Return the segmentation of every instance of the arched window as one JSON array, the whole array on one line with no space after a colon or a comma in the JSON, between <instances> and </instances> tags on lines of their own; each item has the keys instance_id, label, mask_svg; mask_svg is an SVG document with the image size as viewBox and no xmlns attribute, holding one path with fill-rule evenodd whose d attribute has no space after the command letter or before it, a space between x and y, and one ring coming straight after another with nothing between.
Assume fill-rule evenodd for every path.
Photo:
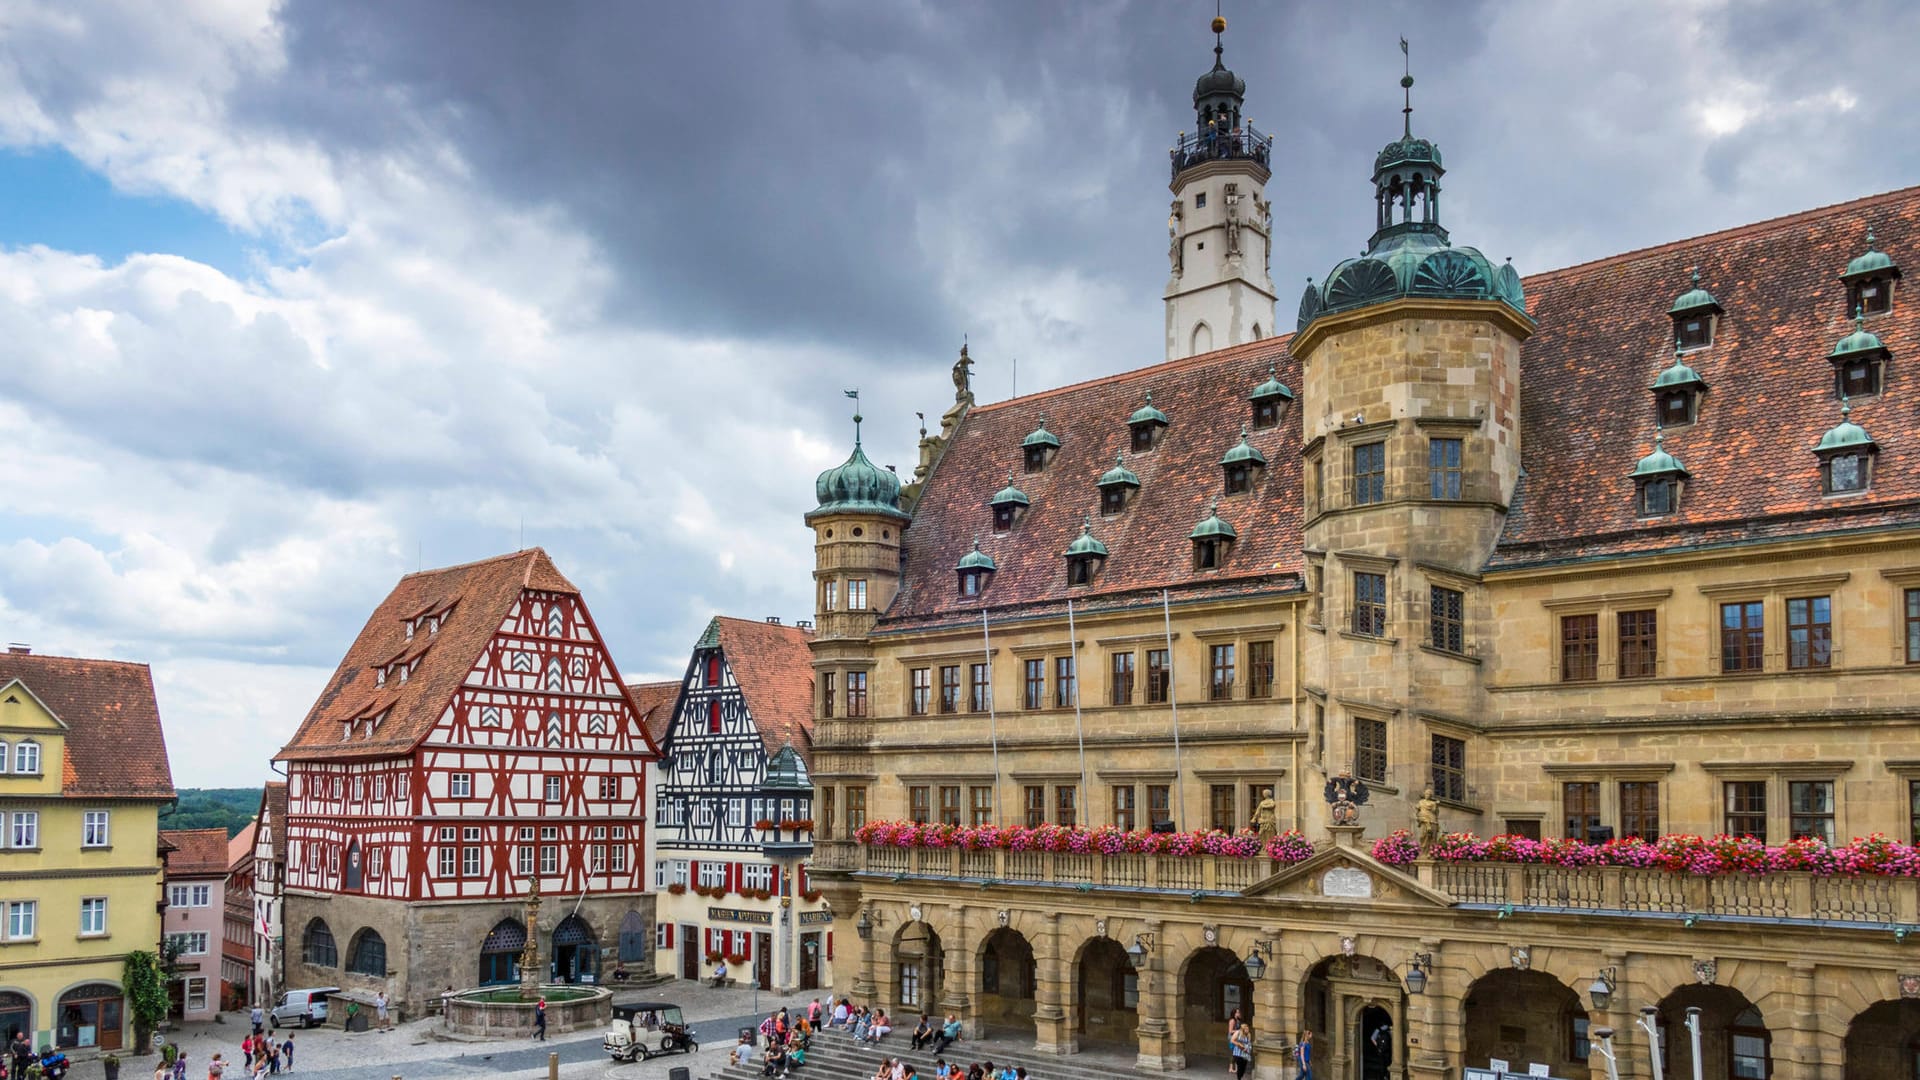
<instances>
[{"instance_id":1,"label":"arched window","mask_svg":"<svg viewBox=\"0 0 1920 1080\"><path fill-rule=\"evenodd\" d=\"M382 977L387 975L386 951L383 938L374 930L367 928L358 932L352 942L346 968L347 972Z\"/></svg>"},{"instance_id":2,"label":"arched window","mask_svg":"<svg viewBox=\"0 0 1920 1080\"><path fill-rule=\"evenodd\" d=\"M1204 322L1199 322L1193 329L1190 341L1190 353L1195 355L1212 351L1213 347L1213 335L1210 327Z\"/></svg>"},{"instance_id":3,"label":"arched window","mask_svg":"<svg viewBox=\"0 0 1920 1080\"><path fill-rule=\"evenodd\" d=\"M37 742L30 740L24 740L15 746L13 773L36 775L41 772L41 748Z\"/></svg>"},{"instance_id":4,"label":"arched window","mask_svg":"<svg viewBox=\"0 0 1920 1080\"><path fill-rule=\"evenodd\" d=\"M524 925L510 916L496 924L482 942L479 960L479 981L481 985L509 984L519 980L519 961L526 943L526 931Z\"/></svg>"},{"instance_id":5,"label":"arched window","mask_svg":"<svg viewBox=\"0 0 1920 1080\"><path fill-rule=\"evenodd\" d=\"M57 1025L54 1042L59 1049L98 1046L109 1050L118 1048L124 1024L124 1000L122 990L112 983L90 983L72 988L61 995L56 1008Z\"/></svg>"},{"instance_id":6,"label":"arched window","mask_svg":"<svg viewBox=\"0 0 1920 1080\"><path fill-rule=\"evenodd\" d=\"M10 1041L16 1032L32 1033L35 1029L33 1023L33 1000L25 994L12 991L0 992L0 1036Z\"/></svg>"},{"instance_id":7,"label":"arched window","mask_svg":"<svg viewBox=\"0 0 1920 1080\"><path fill-rule=\"evenodd\" d=\"M307 926L303 935L302 950L303 962L312 965L330 968L338 965L336 942L328 926L322 919L314 918Z\"/></svg>"}]
</instances>

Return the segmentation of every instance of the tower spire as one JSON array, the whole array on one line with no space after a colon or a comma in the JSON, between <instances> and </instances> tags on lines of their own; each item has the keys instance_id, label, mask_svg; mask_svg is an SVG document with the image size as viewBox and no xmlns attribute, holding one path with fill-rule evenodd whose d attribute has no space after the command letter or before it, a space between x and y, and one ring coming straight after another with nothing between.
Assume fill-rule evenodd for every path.
<instances>
[{"instance_id":1,"label":"tower spire","mask_svg":"<svg viewBox=\"0 0 1920 1080\"><path fill-rule=\"evenodd\" d=\"M1227 26L1227 22L1221 12L1221 0L1216 0L1216 14L1210 25L1216 36L1216 45L1214 50L1216 57L1214 70L1224 70L1223 53L1223 40L1222 36Z\"/></svg>"},{"instance_id":2,"label":"tower spire","mask_svg":"<svg viewBox=\"0 0 1920 1080\"><path fill-rule=\"evenodd\" d=\"M1403 77L1401 81L1404 98L1403 117L1404 121L1403 137L1411 138L1410 118L1412 110L1410 94L1414 80L1410 73L1410 56L1408 40L1403 36L1398 40L1403 54Z\"/></svg>"},{"instance_id":3,"label":"tower spire","mask_svg":"<svg viewBox=\"0 0 1920 1080\"><path fill-rule=\"evenodd\" d=\"M856 451L861 447L861 435L860 428L863 418L860 412L859 401L860 391L856 388L842 391L845 396L854 400L854 412L852 417L856 430Z\"/></svg>"}]
</instances>

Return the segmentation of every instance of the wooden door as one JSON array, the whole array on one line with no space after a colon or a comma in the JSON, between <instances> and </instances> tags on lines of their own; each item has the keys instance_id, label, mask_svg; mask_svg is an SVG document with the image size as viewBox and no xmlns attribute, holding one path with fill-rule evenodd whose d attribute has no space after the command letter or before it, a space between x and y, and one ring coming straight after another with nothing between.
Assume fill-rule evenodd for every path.
<instances>
[{"instance_id":1,"label":"wooden door","mask_svg":"<svg viewBox=\"0 0 1920 1080\"><path fill-rule=\"evenodd\" d=\"M679 927L681 946L681 978L697 982L701 977L701 961L699 928L694 925L684 924Z\"/></svg>"},{"instance_id":2,"label":"wooden door","mask_svg":"<svg viewBox=\"0 0 1920 1080\"><path fill-rule=\"evenodd\" d=\"M755 976L761 989L769 989L772 985L773 957L772 934L758 931L755 935Z\"/></svg>"},{"instance_id":3,"label":"wooden door","mask_svg":"<svg viewBox=\"0 0 1920 1080\"><path fill-rule=\"evenodd\" d=\"M813 932L803 935L801 940L799 990L804 991L819 989L821 937L820 932Z\"/></svg>"}]
</instances>

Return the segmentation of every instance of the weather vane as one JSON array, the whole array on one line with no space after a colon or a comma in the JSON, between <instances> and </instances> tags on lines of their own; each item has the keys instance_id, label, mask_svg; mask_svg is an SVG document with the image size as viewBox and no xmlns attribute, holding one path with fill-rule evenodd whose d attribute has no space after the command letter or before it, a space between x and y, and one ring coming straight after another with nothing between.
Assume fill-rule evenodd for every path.
<instances>
[{"instance_id":1,"label":"weather vane","mask_svg":"<svg viewBox=\"0 0 1920 1080\"><path fill-rule=\"evenodd\" d=\"M855 411L852 418L856 427L856 448L860 445L861 438L860 433L860 426L863 419L860 413L859 402L860 392L858 388L843 390L844 396L853 399Z\"/></svg>"}]
</instances>

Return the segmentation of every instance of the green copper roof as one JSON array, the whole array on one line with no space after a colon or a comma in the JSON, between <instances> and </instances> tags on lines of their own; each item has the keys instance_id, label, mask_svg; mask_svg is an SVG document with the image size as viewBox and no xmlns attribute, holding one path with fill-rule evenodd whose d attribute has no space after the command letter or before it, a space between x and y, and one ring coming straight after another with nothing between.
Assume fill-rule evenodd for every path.
<instances>
[{"instance_id":1,"label":"green copper roof","mask_svg":"<svg viewBox=\"0 0 1920 1080\"><path fill-rule=\"evenodd\" d=\"M1711 293L1700 287L1700 276L1697 268L1691 273L1692 288L1678 296L1669 311L1670 315L1677 316L1705 309L1721 310L1721 307Z\"/></svg>"},{"instance_id":2,"label":"green copper roof","mask_svg":"<svg viewBox=\"0 0 1920 1080\"><path fill-rule=\"evenodd\" d=\"M1059 439L1046 429L1046 419L1044 413L1040 418L1039 426L1023 440L1023 447L1048 446L1057 448L1061 445Z\"/></svg>"},{"instance_id":3,"label":"green copper roof","mask_svg":"<svg viewBox=\"0 0 1920 1080\"><path fill-rule=\"evenodd\" d=\"M892 471L875 466L865 455L857 438L855 447L845 463L821 473L816 482L817 507L805 516L808 521L830 514L853 513L885 516L904 521L911 519L898 506L900 481Z\"/></svg>"},{"instance_id":4,"label":"green copper roof","mask_svg":"<svg viewBox=\"0 0 1920 1080\"><path fill-rule=\"evenodd\" d=\"M1861 354L1879 354L1887 351L1881 340L1874 333L1864 330L1864 314L1857 310L1855 320L1855 329L1837 343L1830 355L1829 359L1837 360Z\"/></svg>"},{"instance_id":5,"label":"green copper roof","mask_svg":"<svg viewBox=\"0 0 1920 1080\"><path fill-rule=\"evenodd\" d=\"M1868 251L1849 262L1842 276L1843 280L1851 279L1893 271L1897 277L1898 268L1890 256L1874 248L1874 234L1870 228L1867 237Z\"/></svg>"},{"instance_id":6,"label":"green copper roof","mask_svg":"<svg viewBox=\"0 0 1920 1080\"><path fill-rule=\"evenodd\" d=\"M695 646L695 650L710 649L719 647L719 629L718 618L714 617L709 623Z\"/></svg>"},{"instance_id":7,"label":"green copper roof","mask_svg":"<svg viewBox=\"0 0 1920 1080\"><path fill-rule=\"evenodd\" d=\"M1075 539L1064 553L1066 557L1091 556L1105 558L1108 554L1106 546L1091 535L1091 516L1083 520L1082 534Z\"/></svg>"},{"instance_id":8,"label":"green copper roof","mask_svg":"<svg viewBox=\"0 0 1920 1080\"><path fill-rule=\"evenodd\" d=\"M1640 460L1635 468L1630 474L1630 478L1639 479L1673 474L1687 475L1687 471L1678 459L1667 453L1663 447L1663 435L1656 434L1654 451Z\"/></svg>"},{"instance_id":9,"label":"green copper roof","mask_svg":"<svg viewBox=\"0 0 1920 1080\"><path fill-rule=\"evenodd\" d=\"M1103 474L1097 482L1097 486L1103 489L1116 486L1124 486L1137 488L1141 486L1138 476L1124 466L1124 453L1117 453L1114 467Z\"/></svg>"},{"instance_id":10,"label":"green copper roof","mask_svg":"<svg viewBox=\"0 0 1920 1080\"><path fill-rule=\"evenodd\" d=\"M811 790L811 781L804 763L792 745L787 743L769 759L765 779L761 786L761 790Z\"/></svg>"},{"instance_id":11,"label":"green copper roof","mask_svg":"<svg viewBox=\"0 0 1920 1080\"><path fill-rule=\"evenodd\" d=\"M1269 398L1278 397L1293 400L1295 395L1287 386L1277 380L1277 367L1270 362L1268 379L1254 388L1248 400L1256 402Z\"/></svg>"},{"instance_id":12,"label":"green copper roof","mask_svg":"<svg viewBox=\"0 0 1920 1080\"><path fill-rule=\"evenodd\" d=\"M973 542L971 551L961 557L956 567L958 571L977 570L993 571L997 568L993 559L980 550L980 541L976 538Z\"/></svg>"},{"instance_id":13,"label":"green copper roof","mask_svg":"<svg viewBox=\"0 0 1920 1080\"><path fill-rule=\"evenodd\" d=\"M1843 421L1825 433L1813 451L1818 454L1854 449L1870 449L1876 447L1874 440L1862 427L1850 420L1850 405L1843 397L1842 402Z\"/></svg>"},{"instance_id":14,"label":"green copper roof","mask_svg":"<svg viewBox=\"0 0 1920 1080\"><path fill-rule=\"evenodd\" d=\"M1242 424L1240 442L1226 453L1219 463L1224 466L1247 463L1263 466L1268 463L1262 452L1248 442L1248 425Z\"/></svg>"},{"instance_id":15,"label":"green copper roof","mask_svg":"<svg viewBox=\"0 0 1920 1080\"><path fill-rule=\"evenodd\" d=\"M1131 426L1147 423L1154 423L1165 426L1170 423L1165 413L1154 407L1152 403L1152 392L1148 391L1145 396L1145 404L1131 415L1127 424Z\"/></svg>"},{"instance_id":16,"label":"green copper roof","mask_svg":"<svg viewBox=\"0 0 1920 1080\"><path fill-rule=\"evenodd\" d=\"M1209 507L1209 514L1200 521L1190 533L1189 539L1194 541L1207 540L1232 540L1237 538L1237 534L1233 527L1217 514L1217 498Z\"/></svg>"},{"instance_id":17,"label":"green copper roof","mask_svg":"<svg viewBox=\"0 0 1920 1080\"><path fill-rule=\"evenodd\" d=\"M1707 385L1697 372L1681 360L1679 344L1676 340L1676 354L1672 365L1661 372L1649 388L1656 391L1683 388L1692 386L1704 389Z\"/></svg>"},{"instance_id":18,"label":"green copper roof","mask_svg":"<svg viewBox=\"0 0 1920 1080\"><path fill-rule=\"evenodd\" d=\"M1030 501L1027 495L1014 485L1014 473L1009 470L1005 487L995 494L990 501L989 505L995 507L1011 504L1026 506L1030 505Z\"/></svg>"}]
</instances>

